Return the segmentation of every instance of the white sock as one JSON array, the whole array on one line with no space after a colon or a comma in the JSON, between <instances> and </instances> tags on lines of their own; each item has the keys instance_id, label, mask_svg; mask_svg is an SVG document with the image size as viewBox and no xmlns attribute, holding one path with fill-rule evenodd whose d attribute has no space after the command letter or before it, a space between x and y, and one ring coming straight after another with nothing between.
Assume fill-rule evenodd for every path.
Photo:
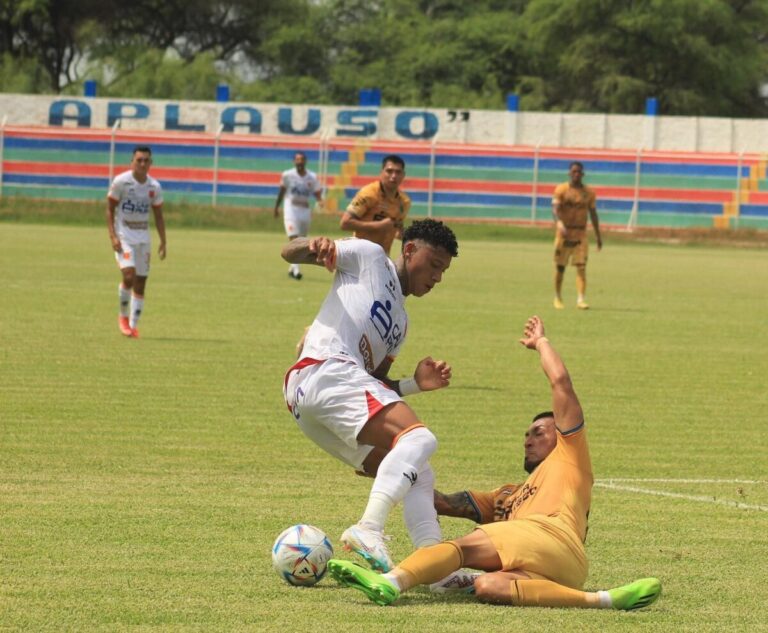
<instances>
[{"instance_id":1,"label":"white sock","mask_svg":"<svg viewBox=\"0 0 768 633\"><path fill-rule=\"evenodd\" d=\"M298 264L291 264L289 270L290 274L296 275L300 273L300 268Z\"/></svg>"},{"instance_id":2,"label":"white sock","mask_svg":"<svg viewBox=\"0 0 768 633\"><path fill-rule=\"evenodd\" d=\"M442 535L434 504L434 474L429 462L420 471L416 482L407 493L403 500L403 515L413 546L418 548L436 544L442 541Z\"/></svg>"},{"instance_id":3,"label":"white sock","mask_svg":"<svg viewBox=\"0 0 768 633\"><path fill-rule=\"evenodd\" d=\"M383 577L396 587L398 591L402 591L402 588L399 583L397 579L391 572L387 572L387 573L382 574Z\"/></svg>"},{"instance_id":4,"label":"white sock","mask_svg":"<svg viewBox=\"0 0 768 633\"><path fill-rule=\"evenodd\" d=\"M596 592L598 596L601 608L612 608L613 604L612 605L612 600L608 592L600 590L600 591Z\"/></svg>"},{"instance_id":5,"label":"white sock","mask_svg":"<svg viewBox=\"0 0 768 633\"><path fill-rule=\"evenodd\" d=\"M129 317L129 310L131 295L131 291L124 287L122 283L119 283L119 296L120 316L125 317Z\"/></svg>"},{"instance_id":6,"label":"white sock","mask_svg":"<svg viewBox=\"0 0 768 633\"><path fill-rule=\"evenodd\" d=\"M403 499L412 487L417 483L420 471L437 448L437 439L426 427L419 427L402 435L380 464L370 493L368 505L360 521L375 529L382 530L387 517L392 508Z\"/></svg>"},{"instance_id":7,"label":"white sock","mask_svg":"<svg viewBox=\"0 0 768 633\"><path fill-rule=\"evenodd\" d=\"M144 301L144 297L133 294L131 296L130 313L130 317L129 324L131 328L135 328L141 315L143 309Z\"/></svg>"}]
</instances>

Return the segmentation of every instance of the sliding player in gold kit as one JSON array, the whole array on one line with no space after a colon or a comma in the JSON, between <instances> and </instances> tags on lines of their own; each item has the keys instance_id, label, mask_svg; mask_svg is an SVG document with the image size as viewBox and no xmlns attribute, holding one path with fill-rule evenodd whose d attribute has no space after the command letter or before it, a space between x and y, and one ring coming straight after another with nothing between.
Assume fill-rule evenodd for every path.
<instances>
[{"instance_id":1,"label":"sliding player in gold kit","mask_svg":"<svg viewBox=\"0 0 768 633\"><path fill-rule=\"evenodd\" d=\"M525 469L530 475L522 485L507 485L487 493L466 491L451 495L435 494L435 504L439 514L469 518L481 523L474 531L460 538L417 550L386 574L379 575L347 561L331 560L328 566L331 575L342 584L362 591L377 604L386 605L396 601L401 593L417 585L434 583L464 566L485 571L474 581L474 594L483 602L521 606L608 608L628 610L647 606L659 596L662 587L656 578L645 578L625 586L605 591L583 592L588 568L584 547L593 478L582 409L563 361L545 336L543 323L536 315L527 320L521 342L526 348L538 351L542 367L552 389L553 411L537 415L525 434Z\"/></svg>"}]
</instances>

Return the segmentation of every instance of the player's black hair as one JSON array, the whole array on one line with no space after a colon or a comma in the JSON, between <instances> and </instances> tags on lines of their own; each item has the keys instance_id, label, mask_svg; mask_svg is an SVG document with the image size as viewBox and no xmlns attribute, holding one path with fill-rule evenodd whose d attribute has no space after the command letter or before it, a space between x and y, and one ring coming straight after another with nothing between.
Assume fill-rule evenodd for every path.
<instances>
[{"instance_id":1,"label":"player's black hair","mask_svg":"<svg viewBox=\"0 0 768 633\"><path fill-rule=\"evenodd\" d=\"M150 147L145 145L138 145L140 146L135 146L133 150L133 155L140 152L143 153L147 153L151 156L152 155L152 151Z\"/></svg>"},{"instance_id":2,"label":"player's black hair","mask_svg":"<svg viewBox=\"0 0 768 633\"><path fill-rule=\"evenodd\" d=\"M533 423L540 419L545 418L554 418L554 413L551 411L545 411L535 415L532 421L532 423Z\"/></svg>"},{"instance_id":3,"label":"player's black hair","mask_svg":"<svg viewBox=\"0 0 768 633\"><path fill-rule=\"evenodd\" d=\"M307 156L305 152L301 151L297 151L294 153L294 157L298 155L302 156L306 162L307 159Z\"/></svg>"},{"instance_id":4,"label":"player's black hair","mask_svg":"<svg viewBox=\"0 0 768 633\"><path fill-rule=\"evenodd\" d=\"M382 169L384 168L387 162L391 162L395 164L400 166L405 171L405 161L399 155L392 154L385 156L382 160Z\"/></svg>"},{"instance_id":5,"label":"player's black hair","mask_svg":"<svg viewBox=\"0 0 768 633\"><path fill-rule=\"evenodd\" d=\"M584 167L582 162L578 161L572 161L569 165L569 170L575 166L579 167L580 171L584 171Z\"/></svg>"},{"instance_id":6,"label":"player's black hair","mask_svg":"<svg viewBox=\"0 0 768 633\"><path fill-rule=\"evenodd\" d=\"M416 221L403 231L402 242L403 248L407 242L418 240L422 240L435 248L442 247L453 257L458 257L458 244L455 235L451 229L441 221L436 220L429 218Z\"/></svg>"}]
</instances>

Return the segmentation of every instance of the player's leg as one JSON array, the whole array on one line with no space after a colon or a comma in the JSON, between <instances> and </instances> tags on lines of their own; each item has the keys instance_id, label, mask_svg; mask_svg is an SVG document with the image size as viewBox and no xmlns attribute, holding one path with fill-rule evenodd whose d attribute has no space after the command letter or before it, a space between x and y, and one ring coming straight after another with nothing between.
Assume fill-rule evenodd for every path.
<instances>
[{"instance_id":1,"label":"player's leg","mask_svg":"<svg viewBox=\"0 0 768 633\"><path fill-rule=\"evenodd\" d=\"M406 403L399 399L386 405L370 417L357 436L358 443L389 450L378 466L367 505L359 522L344 532L342 540L347 548L363 556L375 568L385 572L393 566L383 539L383 527L390 512L398 502L402 501L417 483L430 457L437 448L437 441L433 434L422 424L413 411ZM432 505L432 487L427 480L429 504ZM435 513L433 531L439 530ZM421 530L427 535L430 531L421 525ZM376 396L368 393L367 397L376 400ZM421 519L428 519L424 514Z\"/></svg>"},{"instance_id":2,"label":"player's leg","mask_svg":"<svg viewBox=\"0 0 768 633\"><path fill-rule=\"evenodd\" d=\"M122 278L118 288L119 302L119 328L122 334L129 337L131 334L131 330L129 322L130 310L130 305L132 290L135 278L135 268L131 267L121 269Z\"/></svg>"},{"instance_id":3,"label":"player's leg","mask_svg":"<svg viewBox=\"0 0 768 633\"><path fill-rule=\"evenodd\" d=\"M553 304L556 309L563 309L564 305L562 301L562 288L566 264L568 255L566 251L563 236L557 231L554 243L554 254L555 272L554 279L555 295Z\"/></svg>"},{"instance_id":4,"label":"player's leg","mask_svg":"<svg viewBox=\"0 0 768 633\"><path fill-rule=\"evenodd\" d=\"M135 254L132 246L121 241L121 252L115 252L115 258L121 272L121 282L118 287L119 309L118 323L121 333L126 336L131 336L131 329L129 324L130 304L131 295L136 275L135 260Z\"/></svg>"},{"instance_id":5,"label":"player's leg","mask_svg":"<svg viewBox=\"0 0 768 633\"><path fill-rule=\"evenodd\" d=\"M145 291L150 265L150 243L141 243L133 246L135 257L135 262L136 274L132 289L130 308L129 323L131 330L131 336L135 338L139 337L138 327L138 322L144 308L144 303Z\"/></svg>"},{"instance_id":6,"label":"player's leg","mask_svg":"<svg viewBox=\"0 0 768 633\"><path fill-rule=\"evenodd\" d=\"M137 274L135 279L131 296L129 322L132 337L138 338L139 334L138 329L138 323L144 308L144 300L147 277L143 276Z\"/></svg>"},{"instance_id":7,"label":"player's leg","mask_svg":"<svg viewBox=\"0 0 768 633\"><path fill-rule=\"evenodd\" d=\"M622 610L631 610L647 606L656 600L661 592L660 582L654 578L645 578L625 586L605 591L588 592L565 586L549 580L528 578L524 571L486 573L475 581L475 594L480 601L495 604L504 604L516 606L529 606L563 608L610 608Z\"/></svg>"},{"instance_id":8,"label":"player's leg","mask_svg":"<svg viewBox=\"0 0 768 633\"><path fill-rule=\"evenodd\" d=\"M345 561L335 560L329 561L329 570L332 576L342 584L359 590L366 594L370 599L378 604L391 604L405 591L417 585L434 583L464 566L489 571L498 570L501 564L500 559L492 542L482 531L476 530L471 533L454 541L443 542L433 546L418 549L389 572L380 575Z\"/></svg>"},{"instance_id":9,"label":"player's leg","mask_svg":"<svg viewBox=\"0 0 768 633\"><path fill-rule=\"evenodd\" d=\"M587 283L586 276L586 270L588 246L587 238L585 236L575 250L574 255L574 264L576 268L577 307L580 309L588 309L589 306L585 299Z\"/></svg>"},{"instance_id":10,"label":"player's leg","mask_svg":"<svg viewBox=\"0 0 768 633\"><path fill-rule=\"evenodd\" d=\"M555 288L555 296L553 300L553 306L557 309L564 309L564 304L562 300L562 288L565 270L565 265L555 265L555 272L554 282Z\"/></svg>"},{"instance_id":11,"label":"player's leg","mask_svg":"<svg viewBox=\"0 0 768 633\"><path fill-rule=\"evenodd\" d=\"M428 462L419 470L417 480L406 494L403 500L403 517L412 543L415 548L419 548L440 543L443 539L434 504L434 487L435 477L431 466Z\"/></svg>"},{"instance_id":12,"label":"player's leg","mask_svg":"<svg viewBox=\"0 0 768 633\"><path fill-rule=\"evenodd\" d=\"M284 212L283 214L285 230L289 241L301 236L307 236L309 223L308 218L302 213L300 208L293 206L287 199L284 204ZM294 263L289 265L289 270L288 274L292 279L301 280L302 276L299 265Z\"/></svg>"}]
</instances>

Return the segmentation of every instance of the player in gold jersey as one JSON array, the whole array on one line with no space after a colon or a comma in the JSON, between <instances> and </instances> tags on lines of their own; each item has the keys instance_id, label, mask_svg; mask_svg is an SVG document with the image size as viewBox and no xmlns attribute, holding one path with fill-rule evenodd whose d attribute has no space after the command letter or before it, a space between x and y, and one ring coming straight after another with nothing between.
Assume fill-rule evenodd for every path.
<instances>
[{"instance_id":1,"label":"player in gold jersey","mask_svg":"<svg viewBox=\"0 0 768 633\"><path fill-rule=\"evenodd\" d=\"M352 232L355 237L367 239L380 245L389 256L394 239L401 238L405 219L410 209L411 201L407 194L399 188L405 176L405 164L403 159L396 155L384 156L379 180L365 186L358 191L341 218L340 229Z\"/></svg>"},{"instance_id":2,"label":"player in gold jersey","mask_svg":"<svg viewBox=\"0 0 768 633\"><path fill-rule=\"evenodd\" d=\"M569 181L557 186L552 197L553 213L556 223L555 250L555 289L554 308L563 310L562 290L565 268L569 261L576 267L577 307L582 310L590 308L585 299L586 287L586 268L588 253L587 222L588 215L595 232L598 252L602 247L602 240L596 208L596 195L593 189L583 183L584 169L582 163L574 161L569 165Z\"/></svg>"},{"instance_id":3,"label":"player in gold jersey","mask_svg":"<svg viewBox=\"0 0 768 633\"><path fill-rule=\"evenodd\" d=\"M522 485L510 484L489 492L464 491L450 495L435 492L435 505L440 514L471 519L479 523L477 529L460 538L417 550L386 574L378 575L346 561L332 559L328 566L331 575L341 583L362 591L377 604L387 605L397 600L401 593L417 585L434 583L463 567L485 571L474 580L474 593L479 600L490 603L529 606L634 609L647 606L659 596L662 587L656 578L647 578L607 591L587 592L583 590L588 567L583 543L586 537L593 476L582 409L565 365L545 335L543 323L535 315L527 321L520 342L528 349L537 351L552 390L553 410L536 416L525 434L525 469L530 475Z\"/></svg>"}]
</instances>

